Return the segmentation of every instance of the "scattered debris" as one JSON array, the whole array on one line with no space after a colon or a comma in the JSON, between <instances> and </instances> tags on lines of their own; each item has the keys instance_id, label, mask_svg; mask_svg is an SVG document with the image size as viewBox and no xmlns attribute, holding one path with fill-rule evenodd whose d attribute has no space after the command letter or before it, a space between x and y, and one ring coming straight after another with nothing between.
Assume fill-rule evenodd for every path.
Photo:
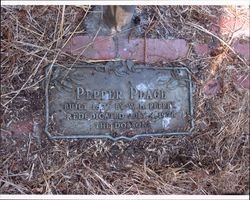
<instances>
[{"instance_id":1,"label":"scattered debris","mask_svg":"<svg viewBox=\"0 0 250 200\"><path fill-rule=\"evenodd\" d=\"M194 130L191 136L146 139L113 142L108 140L79 140L50 142L47 138L41 137L41 146L35 137L31 137L33 120L30 120L29 131L22 129L20 134L12 134L18 130L11 127L35 116L44 116L44 94L40 85L44 79L44 71L47 64L52 63L65 66L72 63L84 61L81 57L64 53L60 50L72 37L83 34L86 30L83 24L84 18L94 10L92 6L3 6L1 8L1 105L0 109L1 117L0 150L0 194L160 194L220 194L233 193L244 194L249 191L249 89L244 89L240 94L234 88L234 84L249 88L249 71L249 61L237 54L237 50L219 51L212 55L198 56L191 47L187 57L176 62L188 66L192 72L196 83L195 106L196 110L195 114L196 122L200 124L200 128ZM221 15L232 10L222 6L191 6L137 6L135 15L136 27L130 38L143 38L184 39L191 44L209 44L220 37L222 46L230 45L231 34L218 35L219 32L210 31L210 27L219 27L219 19ZM215 78L220 76L223 80L223 95L217 95L221 90L220 81ZM229 6L236 11L233 15L237 19L238 6ZM249 23L249 18L244 18L240 14L240 18ZM235 66L233 71L228 69L229 64ZM240 74L236 78L232 80L232 74ZM38 133L36 124L34 124L34 133ZM206 98L206 93L216 98ZM188 23L195 25L200 29L192 27ZM245 35L243 40L250 40ZM236 35L241 35L239 30ZM207 82L205 86L201 83Z\"/></svg>"}]
</instances>

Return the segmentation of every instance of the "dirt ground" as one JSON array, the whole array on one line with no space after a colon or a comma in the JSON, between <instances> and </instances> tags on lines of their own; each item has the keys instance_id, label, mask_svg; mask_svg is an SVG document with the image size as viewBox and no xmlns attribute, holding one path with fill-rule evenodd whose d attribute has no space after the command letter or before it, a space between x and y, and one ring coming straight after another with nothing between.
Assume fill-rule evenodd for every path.
<instances>
[{"instance_id":1,"label":"dirt ground","mask_svg":"<svg viewBox=\"0 0 250 200\"><path fill-rule=\"evenodd\" d=\"M1 122L0 159L0 194L249 194L249 90L238 86L233 83L232 75L249 73L249 62L230 50L225 44L230 45L234 38L229 34L222 37L224 44L211 34L194 28L189 24L197 24L207 30L214 24L218 24L218 17L224 13L241 13L241 7L201 6L138 6L133 21L136 27L132 37L164 38L168 39L179 38L184 39L190 43L208 43L212 49L210 55L201 58L197 56L191 47L187 58L176 61L189 67L193 75L193 80L196 86L195 99L195 129L190 136L153 138L143 138L132 141L120 141L114 142L109 140L93 139L69 141L49 141L42 131L44 111L44 96L43 83L45 66L51 63L66 65L82 58L61 53L61 49L69 38L85 33L84 21L93 8L86 6L1 6ZM24 128L17 132L10 128L14 123L32 121L33 132L27 133ZM211 92L205 83L209 81L215 85ZM240 39L249 41L249 38L242 36Z\"/></svg>"}]
</instances>

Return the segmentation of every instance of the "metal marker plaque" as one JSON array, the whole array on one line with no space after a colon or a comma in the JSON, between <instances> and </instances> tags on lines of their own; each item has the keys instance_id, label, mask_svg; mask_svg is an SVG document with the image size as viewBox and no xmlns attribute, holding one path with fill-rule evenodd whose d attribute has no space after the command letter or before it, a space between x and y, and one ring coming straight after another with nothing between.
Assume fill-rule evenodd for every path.
<instances>
[{"instance_id":1,"label":"metal marker plaque","mask_svg":"<svg viewBox=\"0 0 250 200\"><path fill-rule=\"evenodd\" d=\"M122 62L109 62L105 64L88 64L86 63L67 68L59 66L48 66L45 92L46 100L46 124L45 131L49 137L54 139L67 138L108 138L116 140L119 139L134 139L141 136L160 136L178 134L186 134L190 133L193 127L192 94L192 84L190 74L186 67L156 67L152 65L137 65L130 61Z\"/></svg>"}]
</instances>

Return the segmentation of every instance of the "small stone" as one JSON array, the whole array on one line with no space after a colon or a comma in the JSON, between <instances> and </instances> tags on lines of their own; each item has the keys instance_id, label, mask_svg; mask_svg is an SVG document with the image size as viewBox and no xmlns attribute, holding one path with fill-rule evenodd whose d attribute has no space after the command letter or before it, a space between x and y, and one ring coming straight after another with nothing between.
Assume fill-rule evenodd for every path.
<instances>
[{"instance_id":1,"label":"small stone","mask_svg":"<svg viewBox=\"0 0 250 200\"><path fill-rule=\"evenodd\" d=\"M217 95L221 88L221 84L219 80L217 79L212 79L210 80L209 80L206 82L204 87L203 88L203 93L207 96L213 96Z\"/></svg>"}]
</instances>

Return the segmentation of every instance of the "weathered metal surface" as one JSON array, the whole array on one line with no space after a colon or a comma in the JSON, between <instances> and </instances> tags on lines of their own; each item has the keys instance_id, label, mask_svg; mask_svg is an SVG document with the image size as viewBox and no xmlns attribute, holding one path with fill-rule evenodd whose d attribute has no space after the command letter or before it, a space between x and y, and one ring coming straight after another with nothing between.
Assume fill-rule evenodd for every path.
<instances>
[{"instance_id":1,"label":"weathered metal surface","mask_svg":"<svg viewBox=\"0 0 250 200\"><path fill-rule=\"evenodd\" d=\"M105 64L82 64L67 68L59 66L49 66L47 70L45 94L46 98L46 124L45 131L49 137L54 139L65 138L109 138L114 140L121 139L134 139L141 136L160 136L178 134L189 134L193 127L192 94L192 86L191 77L186 67L155 67L151 65L136 65L130 61L125 62L109 62Z\"/></svg>"}]
</instances>

